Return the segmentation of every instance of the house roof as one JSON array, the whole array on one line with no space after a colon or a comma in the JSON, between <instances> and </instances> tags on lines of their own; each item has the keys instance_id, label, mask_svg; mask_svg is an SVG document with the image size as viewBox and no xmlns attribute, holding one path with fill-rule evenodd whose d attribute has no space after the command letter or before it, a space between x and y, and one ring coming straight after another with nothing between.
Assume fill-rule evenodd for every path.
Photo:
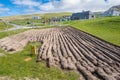
<instances>
[{"instance_id":1,"label":"house roof","mask_svg":"<svg viewBox=\"0 0 120 80\"><path fill-rule=\"evenodd\" d=\"M87 15L94 14L90 11L82 11L84 12L73 13L73 17L75 15Z\"/></svg>"}]
</instances>

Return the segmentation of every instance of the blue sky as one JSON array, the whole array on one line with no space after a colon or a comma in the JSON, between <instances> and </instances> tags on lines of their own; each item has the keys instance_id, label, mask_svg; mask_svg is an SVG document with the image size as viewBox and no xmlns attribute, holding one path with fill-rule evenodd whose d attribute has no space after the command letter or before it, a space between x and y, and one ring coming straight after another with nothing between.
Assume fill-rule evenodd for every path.
<instances>
[{"instance_id":1,"label":"blue sky","mask_svg":"<svg viewBox=\"0 0 120 80\"><path fill-rule=\"evenodd\" d=\"M7 16L16 15L27 14L42 13L60 12L78 12L83 10L87 10L96 11L94 12L99 11L104 11L115 5L120 5L120 0L0 0L0 16Z\"/></svg>"}]
</instances>

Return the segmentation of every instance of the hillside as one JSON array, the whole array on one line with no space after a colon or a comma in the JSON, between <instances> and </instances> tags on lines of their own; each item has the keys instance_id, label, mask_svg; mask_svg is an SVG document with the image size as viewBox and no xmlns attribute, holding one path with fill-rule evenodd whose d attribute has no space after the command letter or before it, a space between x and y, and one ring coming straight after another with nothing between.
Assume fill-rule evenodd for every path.
<instances>
[{"instance_id":1,"label":"hillside","mask_svg":"<svg viewBox=\"0 0 120 80\"><path fill-rule=\"evenodd\" d=\"M120 17L108 17L104 18L101 18L89 20L81 21L73 21L69 22L69 26L70 25L78 29L82 30L91 34L98 37L103 39L109 42L120 46Z\"/></svg>"},{"instance_id":2,"label":"hillside","mask_svg":"<svg viewBox=\"0 0 120 80\"><path fill-rule=\"evenodd\" d=\"M120 11L120 5L116 5L118 6L114 6L109 9L110 10L115 10Z\"/></svg>"},{"instance_id":3,"label":"hillside","mask_svg":"<svg viewBox=\"0 0 120 80\"><path fill-rule=\"evenodd\" d=\"M46 18L55 17L53 16L59 17L63 16L68 15L68 16L72 14L73 13L68 12L64 12L62 13L52 13L40 14L36 14L26 15L22 15L14 16L4 17L3 19L8 21L19 20L28 19L32 19L33 16L38 16Z\"/></svg>"},{"instance_id":4,"label":"hillside","mask_svg":"<svg viewBox=\"0 0 120 80\"><path fill-rule=\"evenodd\" d=\"M7 24L2 21L0 21L0 30L5 30L5 29L13 27L12 25Z\"/></svg>"}]
</instances>

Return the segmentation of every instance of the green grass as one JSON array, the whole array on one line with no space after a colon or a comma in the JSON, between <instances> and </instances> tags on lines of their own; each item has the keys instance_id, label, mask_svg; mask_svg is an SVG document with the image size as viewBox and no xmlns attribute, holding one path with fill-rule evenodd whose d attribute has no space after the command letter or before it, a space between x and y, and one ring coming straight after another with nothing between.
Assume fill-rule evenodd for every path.
<instances>
[{"instance_id":1,"label":"green grass","mask_svg":"<svg viewBox=\"0 0 120 80\"><path fill-rule=\"evenodd\" d=\"M46 18L57 17L67 16L71 16L73 14L70 12L62 12L60 13L49 13L42 15Z\"/></svg>"},{"instance_id":2,"label":"green grass","mask_svg":"<svg viewBox=\"0 0 120 80\"><path fill-rule=\"evenodd\" d=\"M10 22L18 25L22 25L27 26L25 25L30 26L44 26L44 25L40 19L36 20L30 19L26 19L22 20L14 20ZM30 24L27 24L28 21Z\"/></svg>"},{"instance_id":3,"label":"green grass","mask_svg":"<svg viewBox=\"0 0 120 80\"><path fill-rule=\"evenodd\" d=\"M23 51L18 52L15 54L11 54L13 55L7 54L7 56L5 57L0 57L0 76L8 76L13 78L17 80L20 78L26 77L33 78L39 78L41 80L78 80L79 76L76 72L70 71L62 71L62 70L55 67L51 68L46 67L46 63L44 61L42 62L36 63L36 58L35 54L34 56L31 56L31 50L30 46L31 44L34 45L32 44L36 45L37 43L37 46L40 46L40 43L38 42L36 43L30 43L25 47ZM32 60L26 62L26 61L23 60L29 57L33 58L32 59ZM1 50L0 50L0 52L5 52Z\"/></svg>"},{"instance_id":4,"label":"green grass","mask_svg":"<svg viewBox=\"0 0 120 80\"><path fill-rule=\"evenodd\" d=\"M120 46L120 17L104 17L106 18L101 18L88 20L82 21L73 21L69 22L69 25L73 26L75 28L82 30L91 34L107 41L116 45Z\"/></svg>"},{"instance_id":5,"label":"green grass","mask_svg":"<svg viewBox=\"0 0 120 80\"><path fill-rule=\"evenodd\" d=\"M17 30L10 31L4 32L0 32L0 39L5 37L13 35L18 33L23 32L29 29L19 29Z\"/></svg>"},{"instance_id":6,"label":"green grass","mask_svg":"<svg viewBox=\"0 0 120 80\"><path fill-rule=\"evenodd\" d=\"M12 28L14 26L7 24L7 25L3 22L1 20L0 25L0 30L4 30L8 28Z\"/></svg>"}]
</instances>

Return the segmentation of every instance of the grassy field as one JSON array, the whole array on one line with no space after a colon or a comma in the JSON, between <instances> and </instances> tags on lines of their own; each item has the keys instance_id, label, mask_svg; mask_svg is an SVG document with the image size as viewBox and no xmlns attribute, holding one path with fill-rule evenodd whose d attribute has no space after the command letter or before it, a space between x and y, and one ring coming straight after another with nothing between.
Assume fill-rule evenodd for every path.
<instances>
[{"instance_id":1,"label":"grassy field","mask_svg":"<svg viewBox=\"0 0 120 80\"><path fill-rule=\"evenodd\" d=\"M3 22L1 20L0 25L0 30L5 30L5 29L13 27L12 25L7 25Z\"/></svg>"},{"instance_id":2,"label":"grassy field","mask_svg":"<svg viewBox=\"0 0 120 80\"><path fill-rule=\"evenodd\" d=\"M22 25L27 26L25 25L30 26L44 26L44 22L43 24L42 21L40 19L36 20L30 19L26 19L22 20L15 20L11 21L11 23L19 25ZM28 23L29 21L29 25Z\"/></svg>"},{"instance_id":3,"label":"grassy field","mask_svg":"<svg viewBox=\"0 0 120 80\"><path fill-rule=\"evenodd\" d=\"M44 17L47 18L56 17L69 16L70 15L71 17L72 13L68 12L63 12L65 13L50 13L44 14Z\"/></svg>"},{"instance_id":4,"label":"grassy field","mask_svg":"<svg viewBox=\"0 0 120 80\"><path fill-rule=\"evenodd\" d=\"M18 33L23 32L29 29L18 29L20 30L16 30L5 32L0 32L0 39L5 37L13 35Z\"/></svg>"},{"instance_id":5,"label":"grassy field","mask_svg":"<svg viewBox=\"0 0 120 80\"><path fill-rule=\"evenodd\" d=\"M14 54L8 54L8 52L6 52L1 49L0 48L0 53L3 53L7 55L4 57L0 57L0 76L8 76L13 78L17 80L20 79L24 80L23 79L24 77L33 78L39 78L41 80L78 80L79 76L76 72L72 71L62 71L62 70L55 67L51 68L46 67L46 63L44 61L42 62L36 63L36 57L38 56L34 55L32 57L31 52L31 45L35 45L39 47L40 47L41 44L39 42L35 43L30 43L25 47L23 51L20 51ZM9 32L10 34L11 35L25 31L26 30L18 30L16 31L11 31ZM0 38L2 38L8 36L8 32L3 32L5 33L0 34ZM30 61L26 61L27 58L31 58L31 60Z\"/></svg>"},{"instance_id":6,"label":"grassy field","mask_svg":"<svg viewBox=\"0 0 120 80\"><path fill-rule=\"evenodd\" d=\"M91 34L107 41L116 45L120 46L120 17L107 17L105 18L101 18L88 20L82 21L74 21L68 22L65 24L69 23L69 25L74 27L75 28L82 30Z\"/></svg>"}]
</instances>

